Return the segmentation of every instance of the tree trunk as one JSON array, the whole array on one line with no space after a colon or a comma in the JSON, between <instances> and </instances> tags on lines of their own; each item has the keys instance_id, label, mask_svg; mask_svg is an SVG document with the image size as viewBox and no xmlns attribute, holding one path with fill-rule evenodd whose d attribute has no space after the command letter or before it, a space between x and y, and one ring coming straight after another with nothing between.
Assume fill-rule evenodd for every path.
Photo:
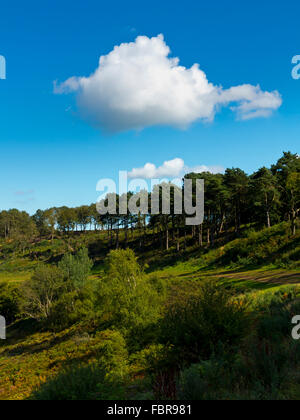
<instances>
[{"instance_id":1,"label":"tree trunk","mask_svg":"<svg viewBox=\"0 0 300 420\"><path fill-rule=\"evenodd\" d=\"M266 209L267 223L267 227L270 228L271 226L270 215L268 203L268 196L266 192L265 195L265 203L266 207L267 211Z\"/></svg>"},{"instance_id":2,"label":"tree trunk","mask_svg":"<svg viewBox=\"0 0 300 420\"><path fill-rule=\"evenodd\" d=\"M222 215L222 219L219 231L219 234L223 233L223 230L225 221L225 217L226 216Z\"/></svg>"},{"instance_id":3,"label":"tree trunk","mask_svg":"<svg viewBox=\"0 0 300 420\"><path fill-rule=\"evenodd\" d=\"M168 252L169 248L169 231L167 226L166 233L166 249Z\"/></svg>"},{"instance_id":4,"label":"tree trunk","mask_svg":"<svg viewBox=\"0 0 300 420\"><path fill-rule=\"evenodd\" d=\"M292 210L291 219L292 235L295 236L296 234L296 212L294 209Z\"/></svg>"},{"instance_id":5,"label":"tree trunk","mask_svg":"<svg viewBox=\"0 0 300 420\"><path fill-rule=\"evenodd\" d=\"M269 211L266 212L267 218L267 227L270 228L271 226L270 215Z\"/></svg>"},{"instance_id":6,"label":"tree trunk","mask_svg":"<svg viewBox=\"0 0 300 420\"><path fill-rule=\"evenodd\" d=\"M203 245L203 224L202 224L198 226L198 244L201 248Z\"/></svg>"},{"instance_id":7,"label":"tree trunk","mask_svg":"<svg viewBox=\"0 0 300 420\"><path fill-rule=\"evenodd\" d=\"M116 249L119 249L119 227L116 232Z\"/></svg>"},{"instance_id":8,"label":"tree trunk","mask_svg":"<svg viewBox=\"0 0 300 420\"><path fill-rule=\"evenodd\" d=\"M111 223L110 236L110 246L113 247L113 232L112 225Z\"/></svg>"},{"instance_id":9,"label":"tree trunk","mask_svg":"<svg viewBox=\"0 0 300 420\"><path fill-rule=\"evenodd\" d=\"M177 232L177 252L181 251L180 250L180 232L178 227Z\"/></svg>"},{"instance_id":10,"label":"tree trunk","mask_svg":"<svg viewBox=\"0 0 300 420\"><path fill-rule=\"evenodd\" d=\"M125 228L125 250L127 248L128 240L128 225L126 225Z\"/></svg>"}]
</instances>

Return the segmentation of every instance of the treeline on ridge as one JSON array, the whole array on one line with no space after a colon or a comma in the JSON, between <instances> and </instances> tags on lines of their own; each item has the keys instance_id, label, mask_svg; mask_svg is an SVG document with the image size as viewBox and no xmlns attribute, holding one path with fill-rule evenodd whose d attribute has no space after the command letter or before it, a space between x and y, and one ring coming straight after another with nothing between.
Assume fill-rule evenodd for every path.
<instances>
[{"instance_id":1,"label":"treeline on ridge","mask_svg":"<svg viewBox=\"0 0 300 420\"><path fill-rule=\"evenodd\" d=\"M100 215L97 210L96 204L86 205L74 208L64 206L59 208L54 207L46 210L39 210L32 216L14 209L0 212L0 238L16 240L24 250L30 242L39 237L49 237L53 239L55 235L76 232L84 232L88 230L107 230L111 243L111 247L120 248L119 231L124 230L124 246L127 246L129 232L139 231L141 239L150 228L162 238L162 246L168 249L171 240L176 243L179 251L179 239L190 233L197 240L200 247L204 242L208 245L213 244L216 237L225 232L232 232L238 235L242 225L249 224L254 224L260 227L269 227L282 221L290 221L292 235L296 233L297 221L300 209L300 160L298 155L287 152L270 168L263 167L249 176L239 168L227 169L224 174L198 173L192 173L185 175L185 179L205 179L205 216L203 225L195 227L185 227L185 215L174 215L174 195L171 190L171 215L160 214L151 216L149 204L149 214L108 215ZM128 199L134 194L128 192Z\"/></svg>"}]
</instances>

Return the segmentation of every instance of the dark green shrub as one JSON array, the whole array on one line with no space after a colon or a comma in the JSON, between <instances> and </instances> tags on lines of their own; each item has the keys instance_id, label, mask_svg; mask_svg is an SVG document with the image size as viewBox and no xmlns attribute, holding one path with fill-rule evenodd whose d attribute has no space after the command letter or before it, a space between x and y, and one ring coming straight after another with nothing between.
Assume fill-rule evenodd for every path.
<instances>
[{"instance_id":1,"label":"dark green shrub","mask_svg":"<svg viewBox=\"0 0 300 420\"><path fill-rule=\"evenodd\" d=\"M227 399L230 395L230 390L232 393L232 386L234 382L234 378L231 376L228 364L221 359L214 359L195 364L183 370L180 375L177 385L177 398L180 400L187 400L191 401L204 400Z\"/></svg>"},{"instance_id":2,"label":"dark green shrub","mask_svg":"<svg viewBox=\"0 0 300 420\"><path fill-rule=\"evenodd\" d=\"M106 378L106 372L97 364L78 367L73 367L60 374L43 385L34 393L30 399L37 400L49 400L53 401L58 400L121 400L124 398L124 387L121 381L113 381Z\"/></svg>"},{"instance_id":3,"label":"dark green shrub","mask_svg":"<svg viewBox=\"0 0 300 420\"><path fill-rule=\"evenodd\" d=\"M20 314L19 308L21 304L22 298L20 290L17 286L6 283L0 283L0 315L5 317L7 323L11 323L11 322L15 321Z\"/></svg>"},{"instance_id":4,"label":"dark green shrub","mask_svg":"<svg viewBox=\"0 0 300 420\"><path fill-rule=\"evenodd\" d=\"M169 308L162 322L160 340L164 343L173 346L173 352L177 355L178 363L183 364L196 362L201 359L207 359L215 352L222 352L227 349L233 350L235 345L237 345L244 336L247 330L248 322L244 307L240 304L232 300L230 293L221 286L214 282L205 282L201 289L199 296L189 298L187 301L177 303Z\"/></svg>"},{"instance_id":5,"label":"dark green shrub","mask_svg":"<svg viewBox=\"0 0 300 420\"><path fill-rule=\"evenodd\" d=\"M81 322L87 319L91 319L95 318L94 295L94 289L87 285L81 289L63 293L53 305L47 320L47 326L55 330L60 330L68 327L78 322Z\"/></svg>"}]
</instances>

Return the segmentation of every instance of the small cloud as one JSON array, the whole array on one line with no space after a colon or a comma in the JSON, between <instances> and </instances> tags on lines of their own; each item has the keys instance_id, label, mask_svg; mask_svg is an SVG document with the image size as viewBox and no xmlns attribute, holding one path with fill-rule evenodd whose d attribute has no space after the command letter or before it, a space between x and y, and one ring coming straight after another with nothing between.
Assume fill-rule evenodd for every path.
<instances>
[{"instance_id":1,"label":"small cloud","mask_svg":"<svg viewBox=\"0 0 300 420\"><path fill-rule=\"evenodd\" d=\"M209 166L203 165L192 167L185 166L184 160L179 158L174 159L169 161L165 161L161 166L157 167L152 163L146 163L143 167L139 168L134 168L128 173L128 177L134 179L138 178L145 179L167 178L171 178L180 177L187 173L196 173L209 172L214 174L219 173L223 173L225 169L221 166Z\"/></svg>"},{"instance_id":2,"label":"small cloud","mask_svg":"<svg viewBox=\"0 0 300 420\"><path fill-rule=\"evenodd\" d=\"M214 174L223 173L225 172L225 168L221 166L217 165L213 166L199 165L201 166L191 167L185 167L185 173L199 173L208 172Z\"/></svg>"},{"instance_id":3,"label":"small cloud","mask_svg":"<svg viewBox=\"0 0 300 420\"><path fill-rule=\"evenodd\" d=\"M153 163L149 163L145 164L143 168L134 168L128 173L129 178L137 178L150 179L168 177L175 177L179 176L182 172L184 167L184 160L177 158L172 160L164 162L160 167L156 167Z\"/></svg>"}]
</instances>

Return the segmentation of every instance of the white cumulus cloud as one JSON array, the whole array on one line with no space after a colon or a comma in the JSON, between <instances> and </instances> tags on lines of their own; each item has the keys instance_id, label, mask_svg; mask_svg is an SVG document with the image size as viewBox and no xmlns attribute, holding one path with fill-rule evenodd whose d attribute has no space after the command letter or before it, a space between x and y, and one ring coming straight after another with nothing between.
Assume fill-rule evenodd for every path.
<instances>
[{"instance_id":1,"label":"white cumulus cloud","mask_svg":"<svg viewBox=\"0 0 300 420\"><path fill-rule=\"evenodd\" d=\"M169 161L165 161L161 167L157 167L152 163L147 163L141 168L133 168L128 174L129 178L143 178L150 179L168 177L177 177L183 172L184 168L184 162L181 158L176 158Z\"/></svg>"},{"instance_id":2,"label":"white cumulus cloud","mask_svg":"<svg viewBox=\"0 0 300 420\"><path fill-rule=\"evenodd\" d=\"M192 167L185 167L185 173L199 173L208 172L213 174L224 173L225 171L224 167L223 167L219 165L208 166L204 165L198 165L200 166Z\"/></svg>"},{"instance_id":3,"label":"white cumulus cloud","mask_svg":"<svg viewBox=\"0 0 300 420\"><path fill-rule=\"evenodd\" d=\"M54 92L58 94L76 92L77 102L81 115L95 125L109 131L117 132L133 129L139 130L149 126L164 125L182 128L188 127L193 122L201 120L212 121L217 110L222 106L230 106L240 119L246 119L269 116L282 105L281 95L276 91L270 92L260 90L260 86L254 86L247 84L224 89L209 82L206 75L200 68L199 64L194 64L190 69L180 65L178 58L170 57L171 52L162 35L151 38L139 35L134 42L124 43L116 47L108 54L100 57L98 69L88 77L72 77L60 84L55 83Z\"/></svg>"},{"instance_id":4,"label":"white cumulus cloud","mask_svg":"<svg viewBox=\"0 0 300 420\"><path fill-rule=\"evenodd\" d=\"M152 163L146 163L143 167L139 168L134 168L128 173L128 177L134 179L138 178L143 179L149 179L174 178L183 176L184 174L193 172L196 173L209 172L214 173L220 173L224 171L224 168L220 166L209 166L203 165L195 167L190 167L186 166L184 160L179 158L174 159L169 161L165 161L162 165L158 167Z\"/></svg>"}]
</instances>

